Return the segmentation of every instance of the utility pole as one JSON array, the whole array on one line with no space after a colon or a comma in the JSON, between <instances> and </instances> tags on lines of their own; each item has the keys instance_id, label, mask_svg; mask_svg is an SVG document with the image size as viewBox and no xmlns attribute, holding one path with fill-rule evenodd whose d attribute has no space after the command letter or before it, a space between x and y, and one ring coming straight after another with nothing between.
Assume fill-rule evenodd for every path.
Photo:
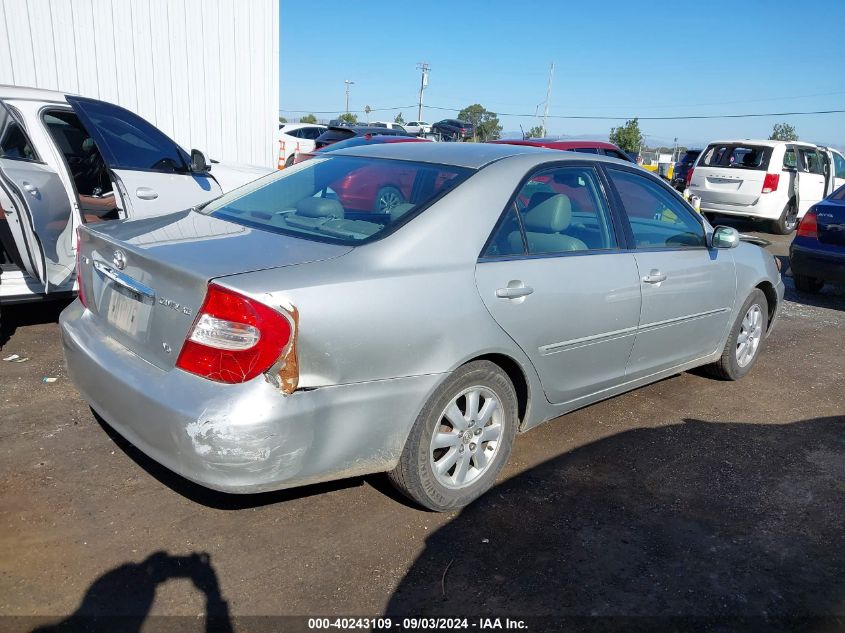
<instances>
[{"instance_id":1,"label":"utility pole","mask_svg":"<svg viewBox=\"0 0 845 633\"><path fill-rule=\"evenodd\" d=\"M548 84L547 89L547 94L545 102L543 118L542 129L542 137L546 137L546 126L549 107L554 71L554 64L552 61L550 68Z\"/></svg>"},{"instance_id":2,"label":"utility pole","mask_svg":"<svg viewBox=\"0 0 845 633\"><path fill-rule=\"evenodd\" d=\"M430 69L428 62L421 62L417 64L417 69L421 71L421 79L418 102L418 114L417 121L422 121L423 96L424 90L428 84L428 76Z\"/></svg>"},{"instance_id":3,"label":"utility pole","mask_svg":"<svg viewBox=\"0 0 845 633\"><path fill-rule=\"evenodd\" d=\"M349 111L349 97L350 85L354 84L356 82L348 80L343 81L346 85L346 112L348 115Z\"/></svg>"}]
</instances>

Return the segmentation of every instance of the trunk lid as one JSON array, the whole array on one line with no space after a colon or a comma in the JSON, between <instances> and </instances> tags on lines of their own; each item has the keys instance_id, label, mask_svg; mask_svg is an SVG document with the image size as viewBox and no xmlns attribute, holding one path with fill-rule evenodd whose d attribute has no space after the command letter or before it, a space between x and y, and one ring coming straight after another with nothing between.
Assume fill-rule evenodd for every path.
<instances>
[{"instance_id":1,"label":"trunk lid","mask_svg":"<svg viewBox=\"0 0 845 633\"><path fill-rule=\"evenodd\" d=\"M253 271L308 263L340 256L352 250L349 246L334 245L281 235L239 225L191 211L143 220L88 225L80 231L80 283L87 307L100 323L103 333L162 370L172 368L204 299L209 281L216 278Z\"/></svg>"},{"instance_id":2,"label":"trunk lid","mask_svg":"<svg viewBox=\"0 0 845 633\"><path fill-rule=\"evenodd\" d=\"M820 243L845 247L845 199L841 200L829 198L816 206L816 214L818 239ZM842 196L845 197L845 191Z\"/></svg>"}]
</instances>

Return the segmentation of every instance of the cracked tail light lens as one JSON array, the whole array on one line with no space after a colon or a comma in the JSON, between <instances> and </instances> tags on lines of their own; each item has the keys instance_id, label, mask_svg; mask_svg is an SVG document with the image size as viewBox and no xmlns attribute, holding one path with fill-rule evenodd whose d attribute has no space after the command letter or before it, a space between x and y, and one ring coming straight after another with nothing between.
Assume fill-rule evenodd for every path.
<instances>
[{"instance_id":1,"label":"cracked tail light lens","mask_svg":"<svg viewBox=\"0 0 845 633\"><path fill-rule=\"evenodd\" d=\"M176 366L183 370L217 382L232 384L245 382L268 370L284 355L285 351L293 348L292 341L294 330L293 320L267 305L215 284L210 284L204 302L178 357Z\"/></svg>"}]
</instances>

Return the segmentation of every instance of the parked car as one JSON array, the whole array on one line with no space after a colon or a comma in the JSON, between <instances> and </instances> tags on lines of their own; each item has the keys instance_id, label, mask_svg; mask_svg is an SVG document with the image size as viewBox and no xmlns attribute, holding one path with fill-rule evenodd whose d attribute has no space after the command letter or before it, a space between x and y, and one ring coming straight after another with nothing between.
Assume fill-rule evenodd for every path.
<instances>
[{"instance_id":1,"label":"parked car","mask_svg":"<svg viewBox=\"0 0 845 633\"><path fill-rule=\"evenodd\" d=\"M431 124L421 121L413 121L403 125L405 129L408 133L417 135L430 133L432 128Z\"/></svg>"},{"instance_id":2,"label":"parked car","mask_svg":"<svg viewBox=\"0 0 845 633\"><path fill-rule=\"evenodd\" d=\"M676 190L683 192L689 184L688 176L691 176L692 169L695 162L702 151L701 149L688 149L680 156L679 160L675 163L671 183Z\"/></svg>"},{"instance_id":3,"label":"parked car","mask_svg":"<svg viewBox=\"0 0 845 633\"><path fill-rule=\"evenodd\" d=\"M819 292L826 283L834 283L845 284L845 185L826 198L809 209L802 219L790 247L790 267L796 288L800 291L814 293Z\"/></svg>"},{"instance_id":4,"label":"parked car","mask_svg":"<svg viewBox=\"0 0 845 633\"><path fill-rule=\"evenodd\" d=\"M110 103L59 92L0 85L0 233L6 237L0 243L0 305L65 296L74 291L76 238L76 229L86 223L120 219L135 219L163 214L200 204L273 171L248 165L229 165L210 160L198 149L189 154L157 128L130 111Z\"/></svg>"},{"instance_id":5,"label":"parked car","mask_svg":"<svg viewBox=\"0 0 845 633\"><path fill-rule=\"evenodd\" d=\"M315 142L318 137L326 131L327 126L315 124L290 123L279 125L280 135L279 139L282 144L279 150L284 152L279 158L283 158L285 166L289 166L294 163L296 155L301 152L312 152L315 148Z\"/></svg>"},{"instance_id":6,"label":"parked car","mask_svg":"<svg viewBox=\"0 0 845 633\"><path fill-rule=\"evenodd\" d=\"M439 134L443 140L454 141L458 141L468 139L473 137L475 131L472 123L454 119L445 119L436 123L431 126L431 132Z\"/></svg>"},{"instance_id":7,"label":"parked car","mask_svg":"<svg viewBox=\"0 0 845 633\"><path fill-rule=\"evenodd\" d=\"M315 150L321 149L336 142L366 135L374 136L378 135L403 136L408 136L406 132L392 129L367 126L329 126L326 131L315 140Z\"/></svg>"},{"instance_id":8,"label":"parked car","mask_svg":"<svg viewBox=\"0 0 845 633\"><path fill-rule=\"evenodd\" d=\"M395 130L402 133L407 133L406 128L401 124L394 122L389 122L375 121L368 124L368 127L375 127L384 128L388 129Z\"/></svg>"},{"instance_id":9,"label":"parked car","mask_svg":"<svg viewBox=\"0 0 845 633\"><path fill-rule=\"evenodd\" d=\"M608 142L598 141L568 141L549 139L504 139L500 140L490 141L492 143L540 147L565 151L570 151L579 153L603 155L628 162L634 162L619 148L615 145Z\"/></svg>"},{"instance_id":10,"label":"parked car","mask_svg":"<svg viewBox=\"0 0 845 633\"><path fill-rule=\"evenodd\" d=\"M703 364L727 379L741 379L755 363L783 298L783 285L773 257L758 246L740 242L734 228L712 227L664 182L641 169L602 157L493 144L387 143L336 151L278 173L195 209L140 223L91 225L81 228L79 297L60 317L68 375L99 416L154 460L201 485L234 493L256 492L384 471L401 491L428 509L449 510L468 504L491 486L507 460L515 434L574 409ZM407 202L379 216L346 207L334 192L342 181L365 171L373 189L386 185L397 170L413 183ZM576 203L554 186L583 190Z\"/></svg>"},{"instance_id":11,"label":"parked car","mask_svg":"<svg viewBox=\"0 0 845 633\"><path fill-rule=\"evenodd\" d=\"M351 147L357 147L384 143L429 141L428 140L416 137L396 135L395 136L379 134L379 135L366 134L362 136L356 136L327 145L317 150L311 152L298 154L294 164L299 163L317 156L330 152Z\"/></svg>"},{"instance_id":12,"label":"parked car","mask_svg":"<svg viewBox=\"0 0 845 633\"><path fill-rule=\"evenodd\" d=\"M807 210L845 182L845 159L838 151L808 143L764 140L730 140L710 143L698 158L689 178L689 191L701 198L701 212L708 214L726 214L770 221L771 232L784 235L792 233Z\"/></svg>"}]
</instances>

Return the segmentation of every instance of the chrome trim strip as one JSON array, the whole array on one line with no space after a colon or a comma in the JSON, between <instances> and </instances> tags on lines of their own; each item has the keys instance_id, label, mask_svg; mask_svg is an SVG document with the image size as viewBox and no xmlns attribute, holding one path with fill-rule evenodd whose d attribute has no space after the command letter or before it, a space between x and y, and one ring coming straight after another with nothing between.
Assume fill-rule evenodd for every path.
<instances>
[{"instance_id":1,"label":"chrome trim strip","mask_svg":"<svg viewBox=\"0 0 845 633\"><path fill-rule=\"evenodd\" d=\"M721 313L730 312L731 308L725 307L694 314L646 324L638 327L638 332L661 328L667 326L687 321L691 321Z\"/></svg>"},{"instance_id":2,"label":"chrome trim strip","mask_svg":"<svg viewBox=\"0 0 845 633\"><path fill-rule=\"evenodd\" d=\"M100 261L93 261L93 268L116 283L121 286L140 296L144 303L155 304L155 291L151 288L135 280L111 266Z\"/></svg>"}]
</instances>

